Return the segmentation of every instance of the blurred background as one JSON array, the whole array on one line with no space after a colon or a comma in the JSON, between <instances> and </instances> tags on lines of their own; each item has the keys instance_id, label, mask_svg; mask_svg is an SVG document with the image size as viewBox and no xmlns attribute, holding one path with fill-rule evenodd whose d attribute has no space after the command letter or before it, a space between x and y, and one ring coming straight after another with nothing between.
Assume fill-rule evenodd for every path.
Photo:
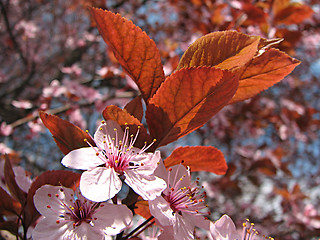
<instances>
[{"instance_id":1,"label":"blurred background","mask_svg":"<svg viewBox=\"0 0 320 240\"><path fill-rule=\"evenodd\" d=\"M263 1L245 0L234 1L212 0L149 0L112 1L108 0L0 0L0 154L9 154L34 177L47 170L64 169L60 162L63 155L55 144L49 132L38 117L39 110L54 114L94 133L97 125L102 119L102 110L108 105L113 104L122 107L139 93L135 84L124 72L98 32L88 10L89 5L119 13L143 29L155 42L160 51L166 76L174 71L183 53L194 40L212 31L234 30L267 38L284 38L278 48L303 62L280 83L251 99L227 106L203 127L174 143L160 149L164 159L178 146L191 145L217 146L224 154L230 168L225 176L216 176L211 173L200 173L208 198L208 204L212 212L212 219L216 220L225 213L231 216L240 227L247 217L256 224L256 229L263 234L279 239L318 239L320 235L320 136L320 4L318 0L293 1L289 0L267 0Z\"/></svg>"}]
</instances>

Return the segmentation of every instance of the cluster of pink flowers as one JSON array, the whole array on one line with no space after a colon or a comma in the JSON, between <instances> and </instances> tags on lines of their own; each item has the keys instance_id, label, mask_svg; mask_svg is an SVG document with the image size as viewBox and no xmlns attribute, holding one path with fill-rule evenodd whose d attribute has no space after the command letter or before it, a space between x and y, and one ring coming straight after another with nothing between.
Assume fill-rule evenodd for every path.
<instances>
[{"instance_id":1,"label":"cluster of pink flowers","mask_svg":"<svg viewBox=\"0 0 320 240\"><path fill-rule=\"evenodd\" d=\"M92 145L88 139L83 139L89 146L69 152L62 160L62 165L75 169L84 170L81 176L79 187L74 190L61 186L44 185L36 191L34 198L35 207L42 216L33 231L32 235L35 240L44 239L105 239L110 236L119 234L132 224L133 212L116 197L124 183L144 199L148 200L150 212L161 231L154 239L166 239L185 240L194 239L195 228L199 227L208 232L208 236L218 240L252 239L258 234L251 225L245 225L242 238L237 232L234 224L230 218L226 215L214 223L209 220L210 213L205 204L206 193L201 190L198 179L192 183L189 169L181 164L166 169L161 158L159 150L152 153L146 152L152 144L146 145L141 149L134 147L139 131L134 135L130 135L128 126L123 132L120 126L114 121L103 121L93 136L89 135L96 145ZM129 235L122 239L127 239Z\"/></svg>"}]
</instances>

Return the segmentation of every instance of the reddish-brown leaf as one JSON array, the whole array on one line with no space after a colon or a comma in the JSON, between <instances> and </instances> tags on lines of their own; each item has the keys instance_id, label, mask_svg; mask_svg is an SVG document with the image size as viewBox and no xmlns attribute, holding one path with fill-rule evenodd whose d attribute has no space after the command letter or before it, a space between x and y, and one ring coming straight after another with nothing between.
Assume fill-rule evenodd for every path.
<instances>
[{"instance_id":1,"label":"reddish-brown leaf","mask_svg":"<svg viewBox=\"0 0 320 240\"><path fill-rule=\"evenodd\" d=\"M0 214L7 215L12 214L16 215L20 215L21 211L21 204L10 196L1 186L0 188Z\"/></svg>"},{"instance_id":2,"label":"reddish-brown leaf","mask_svg":"<svg viewBox=\"0 0 320 240\"><path fill-rule=\"evenodd\" d=\"M51 171L47 171L43 173L38 177L34 180L28 192L27 201L27 205L25 211L25 222L27 226L31 225L40 215L37 211L34 205L33 201L33 197L37 189L44 185L64 186L66 187L75 189L75 187L79 185L80 176L82 176L78 173L72 172L70 171L58 170L55 170Z\"/></svg>"},{"instance_id":3,"label":"reddish-brown leaf","mask_svg":"<svg viewBox=\"0 0 320 240\"><path fill-rule=\"evenodd\" d=\"M292 71L301 62L296 59L292 58L283 52L273 48L267 50L261 55L255 58L246 66L241 70L243 71L240 77L238 90L229 103L233 103L247 99L251 97L272 86L280 81Z\"/></svg>"},{"instance_id":4,"label":"reddish-brown leaf","mask_svg":"<svg viewBox=\"0 0 320 240\"><path fill-rule=\"evenodd\" d=\"M83 139L88 139L91 144L95 147L95 144L87 133L78 127L73 124L54 115L51 115L44 112L39 113L41 119L44 124L49 130L53 136L54 139L57 145L64 154L68 154L71 151L80 148L84 147L88 147L88 144Z\"/></svg>"},{"instance_id":5,"label":"reddish-brown leaf","mask_svg":"<svg viewBox=\"0 0 320 240\"><path fill-rule=\"evenodd\" d=\"M275 23L278 24L288 24L286 25L295 24L299 24L305 20L306 19L310 18L314 12L313 12L312 8L306 5L298 3L291 3L286 7L277 12L277 13L274 18Z\"/></svg>"},{"instance_id":6,"label":"reddish-brown leaf","mask_svg":"<svg viewBox=\"0 0 320 240\"><path fill-rule=\"evenodd\" d=\"M174 150L170 156L164 161L166 168L182 163L183 166L189 166L192 172L197 171L203 171L212 172L216 174L221 175L225 174L228 168L228 167L222 152L216 148L211 146L196 146L194 147L180 147Z\"/></svg>"},{"instance_id":7,"label":"reddish-brown leaf","mask_svg":"<svg viewBox=\"0 0 320 240\"><path fill-rule=\"evenodd\" d=\"M126 105L124 108L127 112L136 118L141 122L141 121L143 117L143 108L141 98L141 96L138 96L136 97L128 103Z\"/></svg>"},{"instance_id":8,"label":"reddish-brown leaf","mask_svg":"<svg viewBox=\"0 0 320 240\"><path fill-rule=\"evenodd\" d=\"M153 141L152 140L146 129L140 121L136 118L130 114L124 109L120 109L119 107L112 105L110 105L105 108L103 112L103 116L105 120L112 120L116 122L121 126L124 131L125 127L129 127L129 132L134 135L136 134L138 130L138 126L140 126L139 133L139 135L134 145L140 148L144 146L146 141L148 145L149 144Z\"/></svg>"},{"instance_id":9,"label":"reddish-brown leaf","mask_svg":"<svg viewBox=\"0 0 320 240\"><path fill-rule=\"evenodd\" d=\"M7 157L5 161L4 169L5 181L8 188L12 196L17 200L23 205L26 203L26 198L27 196L25 192L21 189L20 188L16 182L15 175L9 157Z\"/></svg>"},{"instance_id":10,"label":"reddish-brown leaf","mask_svg":"<svg viewBox=\"0 0 320 240\"><path fill-rule=\"evenodd\" d=\"M112 50L115 56L121 65L133 80L135 81L139 88L146 103L150 97L154 94L164 80L164 74L161 61L160 54L153 40L150 39L145 32L131 22L117 14L107 11L101 9L91 8L91 12L97 23L98 29L104 40Z\"/></svg>"},{"instance_id":11,"label":"reddish-brown leaf","mask_svg":"<svg viewBox=\"0 0 320 240\"><path fill-rule=\"evenodd\" d=\"M3 238L6 239L19 239L18 236L19 225L18 225L17 221L6 221L4 222L0 222L0 230L6 230L13 234L13 235L18 237L15 238ZM5 235L3 234L0 235L3 237L5 237Z\"/></svg>"},{"instance_id":12,"label":"reddish-brown leaf","mask_svg":"<svg viewBox=\"0 0 320 240\"><path fill-rule=\"evenodd\" d=\"M197 129L207 122L211 117L224 107L234 94L238 85L238 78L231 72L214 68L206 67L200 67L198 68L185 68L180 70L169 76L156 93L147 106L146 117L150 133L152 137L157 139L156 146L162 146L174 141Z\"/></svg>"},{"instance_id":13,"label":"reddish-brown leaf","mask_svg":"<svg viewBox=\"0 0 320 240\"><path fill-rule=\"evenodd\" d=\"M251 36L241 33L234 31L223 31L221 32L214 32L206 35L198 39L193 43L189 47L183 55L180 61L177 69L189 67L208 66L229 70L238 68L243 66L252 59L252 57L256 54L258 45L261 38L256 36Z\"/></svg>"}]
</instances>

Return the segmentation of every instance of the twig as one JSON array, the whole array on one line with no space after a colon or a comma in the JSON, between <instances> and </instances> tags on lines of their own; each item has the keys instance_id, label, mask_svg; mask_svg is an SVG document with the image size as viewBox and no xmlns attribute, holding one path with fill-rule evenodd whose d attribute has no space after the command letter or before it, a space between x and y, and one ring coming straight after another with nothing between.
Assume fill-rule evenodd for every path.
<instances>
[{"instance_id":1,"label":"twig","mask_svg":"<svg viewBox=\"0 0 320 240\"><path fill-rule=\"evenodd\" d=\"M26 66L28 65L28 61L27 60L24 56L20 47L20 46L16 40L16 39L12 31L8 17L7 12L3 3L2 0L0 2L1 10L4 20L8 33L11 39L14 46L14 47L18 53L22 61Z\"/></svg>"}]
</instances>

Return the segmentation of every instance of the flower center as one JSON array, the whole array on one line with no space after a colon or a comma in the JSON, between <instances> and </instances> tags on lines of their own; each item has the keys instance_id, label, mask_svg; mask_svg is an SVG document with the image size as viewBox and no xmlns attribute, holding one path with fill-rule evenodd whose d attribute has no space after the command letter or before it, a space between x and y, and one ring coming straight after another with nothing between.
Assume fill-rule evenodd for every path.
<instances>
[{"instance_id":1,"label":"flower center","mask_svg":"<svg viewBox=\"0 0 320 240\"><path fill-rule=\"evenodd\" d=\"M89 134L89 135L96 144L97 148L94 148L85 138L84 141L95 150L98 157L105 162L105 167L110 167L114 169L121 177L127 169L135 169L145 164L141 163L134 161L137 155L144 153L156 140L153 140L153 142L147 146L147 141L142 149L138 149L134 148L134 144L138 138L139 132L141 127L139 125L137 130L136 135L130 134L130 130L126 122L125 130L122 139L119 137L117 128L112 129L114 130L113 138L107 131L107 123L104 121L102 121L102 126L101 124L98 130L99 131L103 132L103 141L99 143Z\"/></svg>"},{"instance_id":2,"label":"flower center","mask_svg":"<svg viewBox=\"0 0 320 240\"><path fill-rule=\"evenodd\" d=\"M73 227L75 227L79 226L84 222L89 224L92 226L94 225L93 221L97 219L92 218L93 213L96 211L99 206L103 207L103 204L100 204L95 202L89 201L80 197L80 193L75 193L71 195L70 203L68 203L59 198L59 194L54 195L59 199L60 204L65 210L65 212L59 215L59 219L55 222L58 224L61 222L69 221L73 222ZM61 187L59 191L64 192L64 191L63 187L62 189ZM50 194L47 195L51 198L53 196ZM49 206L48 204L47 208L51 208L50 204Z\"/></svg>"},{"instance_id":3,"label":"flower center","mask_svg":"<svg viewBox=\"0 0 320 240\"><path fill-rule=\"evenodd\" d=\"M203 212L207 207L204 202L203 198L206 198L206 193L204 192L200 193L198 185L198 180L187 187L182 185L183 183L183 178L187 177L185 175L176 181L176 179L170 184L170 175L172 170L170 167L168 177L168 190L169 190L167 194L163 194L164 199L169 203L172 210L173 210L173 214L177 212L177 213L181 214L183 212L195 214L200 215L205 215L209 212Z\"/></svg>"}]
</instances>

